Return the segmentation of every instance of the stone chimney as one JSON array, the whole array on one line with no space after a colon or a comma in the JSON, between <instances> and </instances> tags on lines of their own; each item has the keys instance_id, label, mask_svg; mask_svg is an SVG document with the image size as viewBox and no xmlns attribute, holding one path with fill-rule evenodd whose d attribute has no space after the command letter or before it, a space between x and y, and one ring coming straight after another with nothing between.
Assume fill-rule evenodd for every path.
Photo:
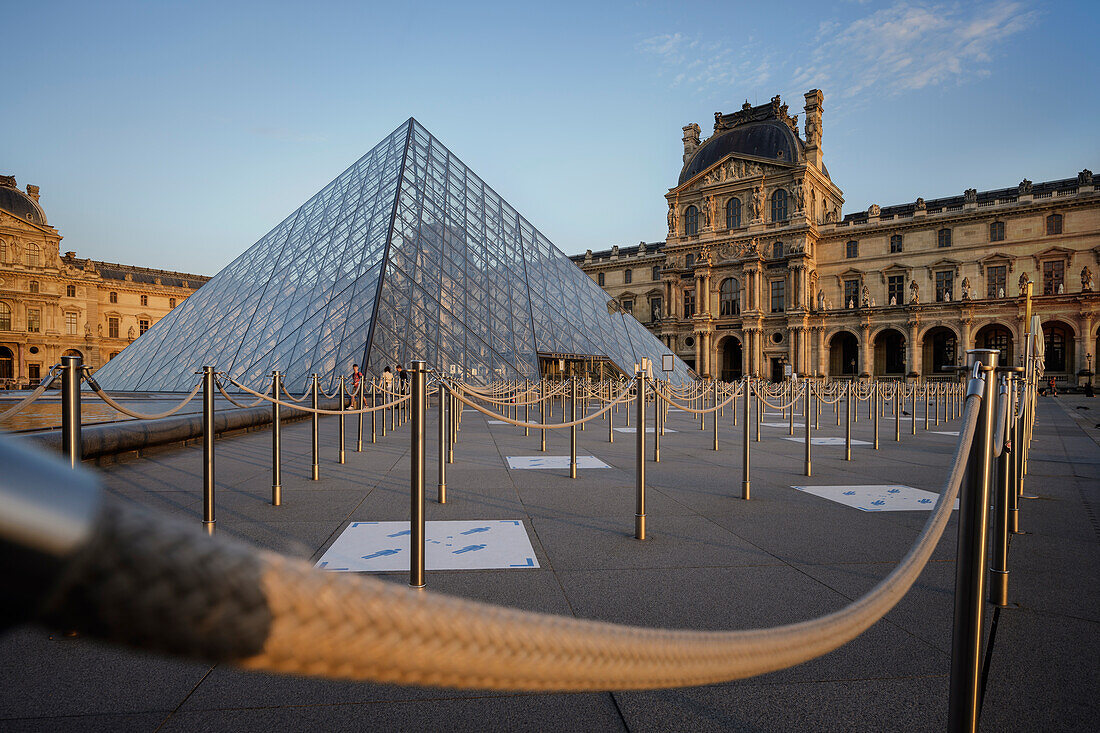
<instances>
[{"instance_id":1,"label":"stone chimney","mask_svg":"<svg viewBox=\"0 0 1100 733\"><path fill-rule=\"evenodd\" d=\"M820 170L822 166L822 152L821 147L822 131L823 93L816 88L805 93L805 140L807 147L805 153L808 161Z\"/></svg>"},{"instance_id":2,"label":"stone chimney","mask_svg":"<svg viewBox=\"0 0 1100 733\"><path fill-rule=\"evenodd\" d=\"M700 138L701 128L696 122L683 127L683 138L684 150L683 161L685 165L691 156L700 145Z\"/></svg>"},{"instance_id":3,"label":"stone chimney","mask_svg":"<svg viewBox=\"0 0 1100 733\"><path fill-rule=\"evenodd\" d=\"M26 192L28 196L38 203L39 200L39 194L40 190L39 186L31 184L27 184L26 188Z\"/></svg>"}]
</instances>

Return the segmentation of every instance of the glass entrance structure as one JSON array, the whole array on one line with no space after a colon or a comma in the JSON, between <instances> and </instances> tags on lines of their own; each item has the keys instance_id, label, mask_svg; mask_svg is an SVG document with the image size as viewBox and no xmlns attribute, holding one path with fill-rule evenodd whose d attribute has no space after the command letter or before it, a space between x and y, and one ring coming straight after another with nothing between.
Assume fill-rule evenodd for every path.
<instances>
[{"instance_id":1,"label":"glass entrance structure","mask_svg":"<svg viewBox=\"0 0 1100 733\"><path fill-rule=\"evenodd\" d=\"M408 120L107 364L95 376L109 390L190 391L198 369L209 364L250 386L264 383L273 369L283 372L289 389L300 389L314 372L329 391L354 362L378 375L386 367L421 359L439 372L469 382L540 377L539 353L586 355L593 360L606 359L628 374L643 357L658 363L667 349L632 316L609 306L607 295L554 245L415 120ZM678 383L690 379L686 365L677 357L671 379Z\"/></svg>"}]
</instances>

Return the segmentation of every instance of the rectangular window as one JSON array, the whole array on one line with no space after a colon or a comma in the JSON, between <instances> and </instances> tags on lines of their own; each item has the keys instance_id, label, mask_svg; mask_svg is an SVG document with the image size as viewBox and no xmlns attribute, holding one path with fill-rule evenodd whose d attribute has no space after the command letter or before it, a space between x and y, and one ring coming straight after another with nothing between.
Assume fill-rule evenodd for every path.
<instances>
[{"instance_id":1,"label":"rectangular window","mask_svg":"<svg viewBox=\"0 0 1100 733\"><path fill-rule=\"evenodd\" d=\"M695 294L694 290L685 290L684 293L683 308L684 318L693 318L695 313Z\"/></svg>"},{"instance_id":2,"label":"rectangular window","mask_svg":"<svg viewBox=\"0 0 1100 733\"><path fill-rule=\"evenodd\" d=\"M37 363L28 363L28 377L31 382L36 382L41 380L41 364Z\"/></svg>"},{"instance_id":3,"label":"rectangular window","mask_svg":"<svg viewBox=\"0 0 1100 733\"><path fill-rule=\"evenodd\" d=\"M773 280L770 284L770 311L773 313L783 312L785 309L785 280Z\"/></svg>"},{"instance_id":4,"label":"rectangular window","mask_svg":"<svg viewBox=\"0 0 1100 733\"><path fill-rule=\"evenodd\" d=\"M846 279L844 282L844 298L842 308L848 308L857 306L859 302L859 295L860 283L859 279Z\"/></svg>"},{"instance_id":5,"label":"rectangular window","mask_svg":"<svg viewBox=\"0 0 1100 733\"><path fill-rule=\"evenodd\" d=\"M605 284L605 273L601 272L597 274L597 282L599 286L603 287ZM174 307L173 303L170 307Z\"/></svg>"},{"instance_id":6,"label":"rectangular window","mask_svg":"<svg viewBox=\"0 0 1100 733\"><path fill-rule=\"evenodd\" d=\"M77 314L72 312L65 313L66 335L77 335Z\"/></svg>"},{"instance_id":7,"label":"rectangular window","mask_svg":"<svg viewBox=\"0 0 1100 733\"><path fill-rule=\"evenodd\" d=\"M76 297L76 285L66 285L66 297Z\"/></svg>"},{"instance_id":8,"label":"rectangular window","mask_svg":"<svg viewBox=\"0 0 1100 733\"><path fill-rule=\"evenodd\" d=\"M936 302L943 302L953 300L952 288L953 284L953 271L939 271L935 273Z\"/></svg>"},{"instance_id":9,"label":"rectangular window","mask_svg":"<svg viewBox=\"0 0 1100 733\"><path fill-rule=\"evenodd\" d=\"M1043 262L1043 295L1058 294L1059 290L1064 282L1064 260L1052 260Z\"/></svg>"},{"instance_id":10,"label":"rectangular window","mask_svg":"<svg viewBox=\"0 0 1100 733\"><path fill-rule=\"evenodd\" d=\"M690 268L694 267L695 263L695 253L688 253L685 257L685 267Z\"/></svg>"},{"instance_id":11,"label":"rectangular window","mask_svg":"<svg viewBox=\"0 0 1100 733\"><path fill-rule=\"evenodd\" d=\"M29 293L39 293L40 289L39 283L36 281L29 281Z\"/></svg>"},{"instance_id":12,"label":"rectangular window","mask_svg":"<svg viewBox=\"0 0 1100 733\"><path fill-rule=\"evenodd\" d=\"M891 305L900 305L904 304L904 293L905 279L904 275L892 275L887 278L888 290L888 303Z\"/></svg>"},{"instance_id":13,"label":"rectangular window","mask_svg":"<svg viewBox=\"0 0 1100 733\"><path fill-rule=\"evenodd\" d=\"M987 276L987 298L1001 298L1007 296L1007 266L1003 265L1001 266L992 266L986 268Z\"/></svg>"},{"instance_id":14,"label":"rectangular window","mask_svg":"<svg viewBox=\"0 0 1100 733\"><path fill-rule=\"evenodd\" d=\"M149 328L150 322L146 319L139 319L138 324L139 322L139 335L144 334Z\"/></svg>"},{"instance_id":15,"label":"rectangular window","mask_svg":"<svg viewBox=\"0 0 1100 733\"><path fill-rule=\"evenodd\" d=\"M624 271L624 284L632 284L632 269L628 269Z\"/></svg>"},{"instance_id":16,"label":"rectangular window","mask_svg":"<svg viewBox=\"0 0 1100 733\"><path fill-rule=\"evenodd\" d=\"M946 228L945 228L938 231L938 247L942 248L951 247L951 230Z\"/></svg>"},{"instance_id":17,"label":"rectangular window","mask_svg":"<svg viewBox=\"0 0 1100 733\"><path fill-rule=\"evenodd\" d=\"M119 326L120 328L119 318L115 317L108 317L108 337L113 338L119 338Z\"/></svg>"},{"instance_id":18,"label":"rectangular window","mask_svg":"<svg viewBox=\"0 0 1100 733\"><path fill-rule=\"evenodd\" d=\"M847 242L846 247L846 258L858 258L858 241L853 240Z\"/></svg>"},{"instance_id":19,"label":"rectangular window","mask_svg":"<svg viewBox=\"0 0 1100 733\"><path fill-rule=\"evenodd\" d=\"M657 321L661 319L661 313L662 299L659 297L655 297L650 300L650 315L652 321Z\"/></svg>"},{"instance_id":20,"label":"rectangular window","mask_svg":"<svg viewBox=\"0 0 1100 733\"><path fill-rule=\"evenodd\" d=\"M146 295L141 295L140 298L140 302L142 306L148 306L148 296Z\"/></svg>"},{"instance_id":21,"label":"rectangular window","mask_svg":"<svg viewBox=\"0 0 1100 733\"><path fill-rule=\"evenodd\" d=\"M901 234L891 235L890 242L890 247L889 249L890 253L898 253L902 252L902 248L903 238Z\"/></svg>"},{"instance_id":22,"label":"rectangular window","mask_svg":"<svg viewBox=\"0 0 1100 733\"><path fill-rule=\"evenodd\" d=\"M992 222L989 226L989 240L992 242L1003 241L1005 238L1005 227L1004 222Z\"/></svg>"},{"instance_id":23,"label":"rectangular window","mask_svg":"<svg viewBox=\"0 0 1100 733\"><path fill-rule=\"evenodd\" d=\"M174 298L169 298L169 308L175 308L176 306L176 299Z\"/></svg>"},{"instance_id":24,"label":"rectangular window","mask_svg":"<svg viewBox=\"0 0 1100 733\"><path fill-rule=\"evenodd\" d=\"M118 296L117 292L109 292L109 302L113 304L118 303Z\"/></svg>"},{"instance_id":25,"label":"rectangular window","mask_svg":"<svg viewBox=\"0 0 1100 733\"><path fill-rule=\"evenodd\" d=\"M622 309L627 313L633 314L634 300L624 300L620 303L622 304Z\"/></svg>"},{"instance_id":26,"label":"rectangular window","mask_svg":"<svg viewBox=\"0 0 1100 733\"><path fill-rule=\"evenodd\" d=\"M652 269L652 279L655 281L659 280L661 276L661 269L659 265L654 265Z\"/></svg>"},{"instance_id":27,"label":"rectangular window","mask_svg":"<svg viewBox=\"0 0 1100 733\"><path fill-rule=\"evenodd\" d=\"M27 308L27 331L33 333L38 333L41 329L41 313L39 309Z\"/></svg>"}]
</instances>

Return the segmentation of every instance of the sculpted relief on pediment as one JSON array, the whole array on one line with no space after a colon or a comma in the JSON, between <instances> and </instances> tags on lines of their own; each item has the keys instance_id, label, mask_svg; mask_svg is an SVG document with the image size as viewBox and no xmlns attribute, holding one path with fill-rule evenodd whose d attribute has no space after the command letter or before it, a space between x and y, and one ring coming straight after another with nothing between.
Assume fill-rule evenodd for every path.
<instances>
[{"instance_id":1,"label":"sculpted relief on pediment","mask_svg":"<svg viewBox=\"0 0 1100 733\"><path fill-rule=\"evenodd\" d=\"M731 158L717 164L704 174L701 185L710 185L754 177L775 175L785 170L779 167L763 164L753 161L749 161Z\"/></svg>"}]
</instances>

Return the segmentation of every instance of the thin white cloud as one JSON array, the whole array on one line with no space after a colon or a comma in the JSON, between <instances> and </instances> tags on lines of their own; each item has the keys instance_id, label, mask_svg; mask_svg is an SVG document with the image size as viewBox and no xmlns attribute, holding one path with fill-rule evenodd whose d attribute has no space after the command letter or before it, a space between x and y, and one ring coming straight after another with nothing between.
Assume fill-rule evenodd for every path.
<instances>
[{"instance_id":1,"label":"thin white cloud","mask_svg":"<svg viewBox=\"0 0 1100 733\"><path fill-rule=\"evenodd\" d=\"M824 87L843 97L854 97L871 88L878 93L894 93L950 83L960 83L989 74L991 63L1004 40L1030 27L1039 14L1019 2L1000 0L991 3L962 4L899 3L848 23L823 22L819 28L816 47L809 63L793 71L793 81L800 86Z\"/></svg>"},{"instance_id":2,"label":"thin white cloud","mask_svg":"<svg viewBox=\"0 0 1100 733\"><path fill-rule=\"evenodd\" d=\"M982 3L899 2L850 21L820 20L811 51L800 65L788 60L800 55L777 56L757 39L712 41L678 32L653 36L638 43L637 50L658 60L672 87L687 86L695 92L721 95L735 89L737 94L772 86L819 87L843 98L858 97L862 92L894 93L989 76L993 62L1006 39L1031 27L1039 15L1017 0L996 0Z\"/></svg>"}]
</instances>

